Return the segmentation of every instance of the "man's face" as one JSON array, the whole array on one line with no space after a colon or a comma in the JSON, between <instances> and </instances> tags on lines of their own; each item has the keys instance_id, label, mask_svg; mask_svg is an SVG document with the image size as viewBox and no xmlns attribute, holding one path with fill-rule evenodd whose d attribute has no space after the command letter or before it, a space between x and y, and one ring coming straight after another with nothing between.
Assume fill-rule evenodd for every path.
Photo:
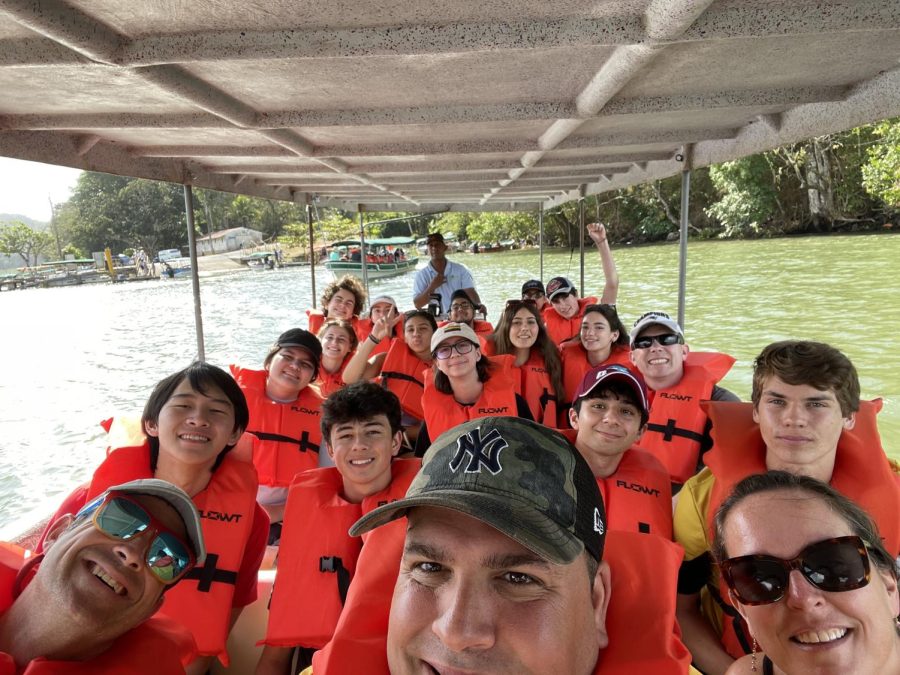
<instances>
[{"instance_id":1,"label":"man's face","mask_svg":"<svg viewBox=\"0 0 900 675\"><path fill-rule=\"evenodd\" d=\"M400 573L393 596L388 634L388 659L392 675L445 672L586 675L593 671L600 650L606 643L605 620L609 576L604 562L591 590L585 554L567 566L547 562L518 543L479 520L448 509L421 506L411 511Z\"/></svg>"},{"instance_id":2,"label":"man's face","mask_svg":"<svg viewBox=\"0 0 900 675\"><path fill-rule=\"evenodd\" d=\"M681 378L683 374L683 365L689 351L687 344L676 344L665 346L654 340L648 348L644 349L633 348L631 352L631 360L641 373L651 388L658 389L676 384ZM651 325L641 332L639 337L647 337L658 336L673 333L667 327L660 325Z\"/></svg>"},{"instance_id":3,"label":"man's face","mask_svg":"<svg viewBox=\"0 0 900 675\"><path fill-rule=\"evenodd\" d=\"M631 402L620 398L607 390L595 397L591 396L582 401L578 412L573 408L569 410L571 427L577 431L576 445L590 465L592 457L607 458L622 454L639 439L644 428L641 424L641 413L639 408Z\"/></svg>"},{"instance_id":4,"label":"man's face","mask_svg":"<svg viewBox=\"0 0 900 675\"><path fill-rule=\"evenodd\" d=\"M557 293L550 301L555 310L565 319L569 319L577 315L579 310L579 306L577 294L573 293L566 294L562 293Z\"/></svg>"},{"instance_id":5,"label":"man's face","mask_svg":"<svg viewBox=\"0 0 900 675\"><path fill-rule=\"evenodd\" d=\"M150 529L128 540L113 539L96 529L89 516L65 529L70 520L62 519L52 526L45 543L46 554L34 582L49 592L50 601L58 602L58 611L87 628L97 637L98 644L121 635L151 616L160 606L164 587L151 572L146 561L147 550L153 538ZM187 541L186 531L182 520L173 507L159 498L143 495L129 495L176 535Z\"/></svg>"},{"instance_id":6,"label":"man's face","mask_svg":"<svg viewBox=\"0 0 900 675\"><path fill-rule=\"evenodd\" d=\"M760 400L753 412L753 417L760 427L760 432L767 447L767 466L809 475L819 475L815 469L821 466L829 472L832 467L839 437L844 429L852 429L855 422L855 413L845 418L833 390L818 390L810 385L789 385L776 376L771 376L763 382Z\"/></svg>"},{"instance_id":7,"label":"man's face","mask_svg":"<svg viewBox=\"0 0 900 675\"><path fill-rule=\"evenodd\" d=\"M446 244L439 240L434 239L427 242L426 246L430 257L433 259L444 259L447 248Z\"/></svg>"},{"instance_id":8,"label":"man's face","mask_svg":"<svg viewBox=\"0 0 900 675\"><path fill-rule=\"evenodd\" d=\"M463 323L471 325L475 315L475 308L471 301L458 297L451 302L449 318L453 322Z\"/></svg>"},{"instance_id":9,"label":"man's face","mask_svg":"<svg viewBox=\"0 0 900 675\"><path fill-rule=\"evenodd\" d=\"M353 500L367 496L384 488L390 482L392 458L398 453L401 442L401 432L392 433L387 416L382 413L369 418L337 423L331 428L327 445L328 451L343 479L346 497Z\"/></svg>"}]
</instances>

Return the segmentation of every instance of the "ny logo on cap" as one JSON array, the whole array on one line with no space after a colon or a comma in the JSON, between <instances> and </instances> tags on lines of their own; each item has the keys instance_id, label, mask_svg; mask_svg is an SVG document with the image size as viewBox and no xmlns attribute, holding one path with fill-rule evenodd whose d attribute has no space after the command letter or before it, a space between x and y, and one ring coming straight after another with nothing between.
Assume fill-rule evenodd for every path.
<instances>
[{"instance_id":1,"label":"ny logo on cap","mask_svg":"<svg viewBox=\"0 0 900 675\"><path fill-rule=\"evenodd\" d=\"M468 453L469 459L464 469L465 473L480 473L483 466L494 475L498 474L502 469L499 459L500 452L509 445L495 428L482 437L479 429L474 429L468 433L458 438L457 445L457 451L449 463L449 467L453 472L457 472Z\"/></svg>"}]
</instances>

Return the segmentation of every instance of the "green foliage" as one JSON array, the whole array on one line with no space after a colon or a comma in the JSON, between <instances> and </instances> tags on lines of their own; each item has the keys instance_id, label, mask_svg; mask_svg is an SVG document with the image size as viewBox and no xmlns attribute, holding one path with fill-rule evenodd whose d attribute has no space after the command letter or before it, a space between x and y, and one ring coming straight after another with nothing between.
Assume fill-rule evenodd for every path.
<instances>
[{"instance_id":1,"label":"green foliage","mask_svg":"<svg viewBox=\"0 0 900 675\"><path fill-rule=\"evenodd\" d=\"M467 226L467 240L491 243L512 239L519 240L533 236L537 229L536 219L532 213L522 212L485 212L474 214Z\"/></svg>"},{"instance_id":2,"label":"green foliage","mask_svg":"<svg viewBox=\"0 0 900 675\"><path fill-rule=\"evenodd\" d=\"M777 210L776 195L772 179L772 172L768 163L762 155L756 155L711 167L710 176L720 195L719 200L706 209L709 215L718 219L726 227L722 235L727 237L739 235L757 234L760 230L760 226L769 220Z\"/></svg>"},{"instance_id":3,"label":"green foliage","mask_svg":"<svg viewBox=\"0 0 900 675\"><path fill-rule=\"evenodd\" d=\"M52 242L51 234L34 230L21 221L14 221L0 227L0 253L10 256L16 255L20 256L26 266L36 266L38 256L48 249Z\"/></svg>"},{"instance_id":4,"label":"green foliage","mask_svg":"<svg viewBox=\"0 0 900 675\"><path fill-rule=\"evenodd\" d=\"M868 194L878 199L891 208L900 209L900 119L885 121L875 126L873 134L878 141L868 149L868 161L862 168L863 184Z\"/></svg>"}]
</instances>

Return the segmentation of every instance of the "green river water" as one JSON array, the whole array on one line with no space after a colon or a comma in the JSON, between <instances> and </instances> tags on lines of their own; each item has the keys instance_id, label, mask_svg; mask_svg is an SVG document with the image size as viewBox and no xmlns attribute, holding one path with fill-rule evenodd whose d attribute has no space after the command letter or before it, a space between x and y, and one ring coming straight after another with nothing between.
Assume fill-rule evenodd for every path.
<instances>
[{"instance_id":1,"label":"green river water","mask_svg":"<svg viewBox=\"0 0 900 675\"><path fill-rule=\"evenodd\" d=\"M196 354L190 281L174 280L129 284L25 290L0 294L0 314L3 318L0 395L0 537L57 505L63 495L86 478L103 456L104 443L97 421L118 413L138 414L155 381L187 364ZM867 235L692 243L689 248L686 336L693 349L727 351L738 360L722 384L745 400L749 398L752 360L767 343L787 337L829 342L847 353L859 369L864 398L882 397L886 403L878 421L886 450L900 460L900 360L890 351L900 332L900 301L896 298L900 235ZM267 272L243 271L201 280L207 359L223 367L232 362L259 367L269 345L283 329L306 325L305 310L311 303L309 268L292 268ZM618 307L626 326L646 310L677 312L677 245L614 249L620 276ZM506 298L517 296L522 282L539 274L537 250L476 255L456 254L450 257L471 267L491 320L495 320ZM545 255L544 279L565 274L578 286L578 255L555 251ZM372 293L391 293L403 309L411 306L412 273L371 284ZM604 283L595 250L589 250L585 266L585 294L597 294ZM331 276L321 268L316 276L319 292Z\"/></svg>"}]
</instances>

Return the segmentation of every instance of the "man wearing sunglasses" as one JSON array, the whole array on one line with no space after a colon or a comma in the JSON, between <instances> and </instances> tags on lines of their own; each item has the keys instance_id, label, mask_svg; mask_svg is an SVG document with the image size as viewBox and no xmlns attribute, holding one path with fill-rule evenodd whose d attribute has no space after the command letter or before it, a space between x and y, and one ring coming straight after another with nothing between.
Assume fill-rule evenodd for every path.
<instances>
[{"instance_id":1,"label":"man wearing sunglasses","mask_svg":"<svg viewBox=\"0 0 900 675\"><path fill-rule=\"evenodd\" d=\"M690 352L680 325L664 312L653 311L643 315L636 321L630 334L631 360L643 376L647 386L651 405L649 422L641 446L655 455L668 470L676 489L703 466L703 454L712 446L707 415L701 405L703 401L739 401L737 396L716 384L729 371L735 359L723 353Z\"/></svg>"},{"instance_id":2,"label":"man wearing sunglasses","mask_svg":"<svg viewBox=\"0 0 900 675\"><path fill-rule=\"evenodd\" d=\"M467 325L482 339L493 332L493 327L491 323L486 320L475 320L476 312L481 306L476 307L467 290L461 289L454 292L451 298L449 317L449 321L439 323L440 327L450 322L463 323Z\"/></svg>"},{"instance_id":3,"label":"man wearing sunglasses","mask_svg":"<svg viewBox=\"0 0 900 675\"><path fill-rule=\"evenodd\" d=\"M714 446L706 456L707 467L685 484L674 509L675 539L685 548L685 561L680 572L678 610L684 636L698 666L708 673L722 673L734 659L750 651L752 639L720 586L715 568L711 565L709 527L719 506L741 480L751 475L776 470L813 477L832 486L864 508L877 523L886 548L896 557L900 551L900 477L882 449L875 419L882 401L861 401L859 378L851 361L838 350L824 343L790 340L768 344L754 361L752 403L712 403L708 405Z\"/></svg>"},{"instance_id":4,"label":"man wearing sunglasses","mask_svg":"<svg viewBox=\"0 0 900 675\"><path fill-rule=\"evenodd\" d=\"M195 651L191 634L166 618L150 618L162 604L164 591L184 577L206 555L198 513L190 498L179 488L162 480L144 479L113 487L74 515L66 515L53 522L46 535L43 554L26 558L23 551L9 545L0 546L0 673L17 673L28 667L27 673L182 673Z\"/></svg>"}]
</instances>

